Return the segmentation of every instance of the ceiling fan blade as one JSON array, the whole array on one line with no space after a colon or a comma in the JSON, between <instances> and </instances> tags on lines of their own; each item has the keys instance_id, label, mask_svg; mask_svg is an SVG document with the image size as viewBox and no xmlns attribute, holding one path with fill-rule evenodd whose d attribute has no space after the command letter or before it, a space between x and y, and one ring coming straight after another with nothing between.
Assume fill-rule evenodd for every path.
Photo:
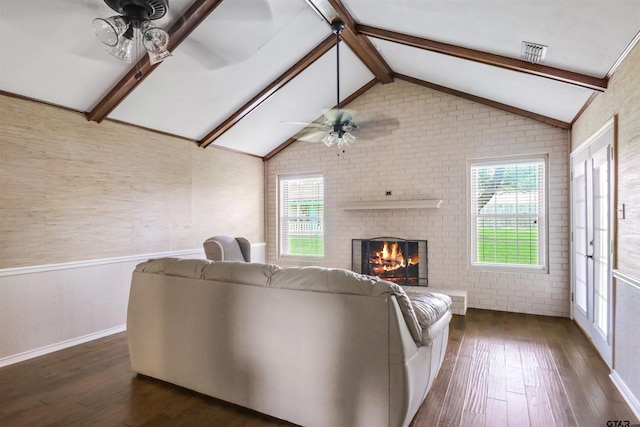
<instances>
[{"instance_id":1,"label":"ceiling fan blade","mask_svg":"<svg viewBox=\"0 0 640 427\"><path fill-rule=\"evenodd\" d=\"M245 21L266 21L272 18L271 8L267 0L235 0L231 2L224 3L217 12L221 18L228 20Z\"/></svg>"},{"instance_id":2,"label":"ceiling fan blade","mask_svg":"<svg viewBox=\"0 0 640 427\"><path fill-rule=\"evenodd\" d=\"M325 130L313 128L304 128L293 136L294 139L306 142L320 142L329 133Z\"/></svg>"},{"instance_id":3,"label":"ceiling fan blade","mask_svg":"<svg viewBox=\"0 0 640 427\"><path fill-rule=\"evenodd\" d=\"M239 61L238 58L229 57L219 50L210 48L195 37L190 37L185 40L180 47L182 51L192 58L207 70L214 70L223 68Z\"/></svg>"},{"instance_id":4,"label":"ceiling fan blade","mask_svg":"<svg viewBox=\"0 0 640 427\"><path fill-rule=\"evenodd\" d=\"M334 108L327 111L324 115L325 119L330 122L334 124L339 123L344 123L348 121L352 120L353 114L353 110L339 109Z\"/></svg>"},{"instance_id":5,"label":"ceiling fan blade","mask_svg":"<svg viewBox=\"0 0 640 427\"><path fill-rule=\"evenodd\" d=\"M358 139L363 140L374 140L391 135L394 131L400 127L400 122L395 118L379 116L378 117L369 121L362 122L358 122L358 128L355 130L350 132L358 136Z\"/></svg>"},{"instance_id":6,"label":"ceiling fan blade","mask_svg":"<svg viewBox=\"0 0 640 427\"><path fill-rule=\"evenodd\" d=\"M305 127L320 128L324 128L328 126L323 123L315 122L308 123L306 122L286 121L281 122L284 123L294 125L300 125Z\"/></svg>"}]
</instances>

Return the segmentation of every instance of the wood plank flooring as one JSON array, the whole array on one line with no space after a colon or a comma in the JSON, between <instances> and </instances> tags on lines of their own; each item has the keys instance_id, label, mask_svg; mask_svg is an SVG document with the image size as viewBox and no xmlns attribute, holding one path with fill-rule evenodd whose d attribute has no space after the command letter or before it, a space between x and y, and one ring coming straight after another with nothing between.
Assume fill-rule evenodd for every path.
<instances>
[{"instance_id":1,"label":"wood plank flooring","mask_svg":"<svg viewBox=\"0 0 640 427\"><path fill-rule=\"evenodd\" d=\"M467 316L455 316L450 328L450 336L445 361L426 399L412 423L412 427L485 426L543 427L556 426L606 426L609 420L628 420L631 425L639 422L609 378L609 370L589 341L575 323L569 319L470 309Z\"/></svg>"},{"instance_id":2,"label":"wood plank flooring","mask_svg":"<svg viewBox=\"0 0 640 427\"><path fill-rule=\"evenodd\" d=\"M608 377L608 369L575 323L568 319L469 309L467 316L454 316L445 360L428 396L413 421L411 427L486 426L545 426L607 426L608 420L629 420L631 425L638 422ZM0 426L180 426L288 426L292 424L162 382L133 374L129 366L126 335L121 333L0 369Z\"/></svg>"}]
</instances>

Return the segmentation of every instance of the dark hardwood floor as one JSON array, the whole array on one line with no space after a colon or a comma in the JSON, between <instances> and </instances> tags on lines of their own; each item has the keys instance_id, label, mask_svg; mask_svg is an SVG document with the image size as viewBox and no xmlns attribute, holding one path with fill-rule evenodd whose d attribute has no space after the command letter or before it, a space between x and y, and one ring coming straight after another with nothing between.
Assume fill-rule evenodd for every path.
<instances>
[{"instance_id":1,"label":"dark hardwood floor","mask_svg":"<svg viewBox=\"0 0 640 427\"><path fill-rule=\"evenodd\" d=\"M571 320L538 316L470 309L467 316L453 316L446 358L429 394L412 423L412 427L479 426L607 426L608 420L629 420L631 425L639 423L608 377L609 371L583 334ZM291 424L162 382L133 374L129 366L126 336L121 333L0 369L0 426L259 426L291 426Z\"/></svg>"}]
</instances>

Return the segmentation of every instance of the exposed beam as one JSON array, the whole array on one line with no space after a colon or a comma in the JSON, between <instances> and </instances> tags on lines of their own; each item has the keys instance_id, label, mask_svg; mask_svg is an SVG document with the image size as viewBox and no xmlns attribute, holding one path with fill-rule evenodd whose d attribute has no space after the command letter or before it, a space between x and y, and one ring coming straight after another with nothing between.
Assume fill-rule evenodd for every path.
<instances>
[{"instance_id":1,"label":"exposed beam","mask_svg":"<svg viewBox=\"0 0 640 427\"><path fill-rule=\"evenodd\" d=\"M106 118L148 75L160 65L160 63L151 65L149 61L148 55L143 55L142 59L133 67L129 71L111 90L104 98L100 100L92 110L87 115L88 120L100 122ZM168 31L170 38L167 50L172 51L186 39L196 27L202 23L209 15L223 0L195 0L191 7L178 19Z\"/></svg>"},{"instance_id":2,"label":"exposed beam","mask_svg":"<svg viewBox=\"0 0 640 427\"><path fill-rule=\"evenodd\" d=\"M529 118L551 125L564 129L570 129L572 124L565 122L532 112L477 96L445 87L408 76L400 74L396 74L396 78L422 86L446 93L505 111Z\"/></svg>"},{"instance_id":3,"label":"exposed beam","mask_svg":"<svg viewBox=\"0 0 640 427\"><path fill-rule=\"evenodd\" d=\"M281 75L273 82L235 112L201 140L198 146L205 148L237 123L243 118L254 110L278 91L282 87L293 79L314 62L335 46L335 35L330 35L299 61Z\"/></svg>"},{"instance_id":4,"label":"exposed beam","mask_svg":"<svg viewBox=\"0 0 640 427\"><path fill-rule=\"evenodd\" d=\"M389 83L393 81L393 71L368 38L358 33L356 29L357 24L352 16L344 6L340 0L306 0L316 11L320 15L330 24L335 19L339 19L346 25L341 34L341 38L375 76L382 83Z\"/></svg>"},{"instance_id":5,"label":"exposed beam","mask_svg":"<svg viewBox=\"0 0 640 427\"><path fill-rule=\"evenodd\" d=\"M345 107L357 98L374 86L378 83L378 79L373 79L366 84L340 102L341 107ZM290 145L296 141L298 141L294 138L290 138L263 157L263 160L266 161L270 159Z\"/></svg>"},{"instance_id":6,"label":"exposed beam","mask_svg":"<svg viewBox=\"0 0 640 427\"><path fill-rule=\"evenodd\" d=\"M494 54L408 35L364 25L356 24L356 32L372 37L455 57L476 62L524 73L603 92L607 87L608 79L595 77L569 71Z\"/></svg>"}]
</instances>

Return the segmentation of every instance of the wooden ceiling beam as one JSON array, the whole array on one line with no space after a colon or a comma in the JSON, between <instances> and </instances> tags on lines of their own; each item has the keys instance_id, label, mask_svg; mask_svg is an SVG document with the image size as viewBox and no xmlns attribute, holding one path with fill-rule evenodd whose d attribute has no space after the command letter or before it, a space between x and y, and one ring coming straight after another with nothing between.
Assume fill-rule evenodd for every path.
<instances>
[{"instance_id":1,"label":"wooden ceiling beam","mask_svg":"<svg viewBox=\"0 0 640 427\"><path fill-rule=\"evenodd\" d=\"M571 129L571 124L539 114L501 103L484 98L464 92L459 91L446 87L431 83L405 75L400 74L396 74L396 78L425 87L456 96L498 109L542 122L551 125L564 129Z\"/></svg>"},{"instance_id":2,"label":"wooden ceiling beam","mask_svg":"<svg viewBox=\"0 0 640 427\"><path fill-rule=\"evenodd\" d=\"M310 52L249 101L225 120L198 143L200 147L205 148L237 123L267 100L286 84L292 80L314 62L335 46L335 39L334 35L330 35L325 39Z\"/></svg>"},{"instance_id":3,"label":"wooden ceiling beam","mask_svg":"<svg viewBox=\"0 0 640 427\"><path fill-rule=\"evenodd\" d=\"M389 83L393 81L394 74L391 68L380 54L371 41L367 37L360 34L356 31L357 24L352 16L340 0L306 0L326 22L330 24L336 19L340 20L346 25L341 34L341 38L381 83Z\"/></svg>"},{"instance_id":4,"label":"wooden ceiling beam","mask_svg":"<svg viewBox=\"0 0 640 427\"><path fill-rule=\"evenodd\" d=\"M376 38L459 58L502 68L537 76L602 92L607 88L608 79L595 77L543 65L531 63L526 61L444 43L360 24L356 24L356 32Z\"/></svg>"},{"instance_id":5,"label":"wooden ceiling beam","mask_svg":"<svg viewBox=\"0 0 640 427\"><path fill-rule=\"evenodd\" d=\"M140 61L130 69L128 73L116 84L106 96L101 99L91 111L86 114L88 120L92 121L101 122L154 70L162 63L151 65L147 54L143 56ZM168 31L170 38L167 50L172 51L186 39L195 28L199 26L223 0L195 0L189 9L179 18L176 21Z\"/></svg>"}]
</instances>

